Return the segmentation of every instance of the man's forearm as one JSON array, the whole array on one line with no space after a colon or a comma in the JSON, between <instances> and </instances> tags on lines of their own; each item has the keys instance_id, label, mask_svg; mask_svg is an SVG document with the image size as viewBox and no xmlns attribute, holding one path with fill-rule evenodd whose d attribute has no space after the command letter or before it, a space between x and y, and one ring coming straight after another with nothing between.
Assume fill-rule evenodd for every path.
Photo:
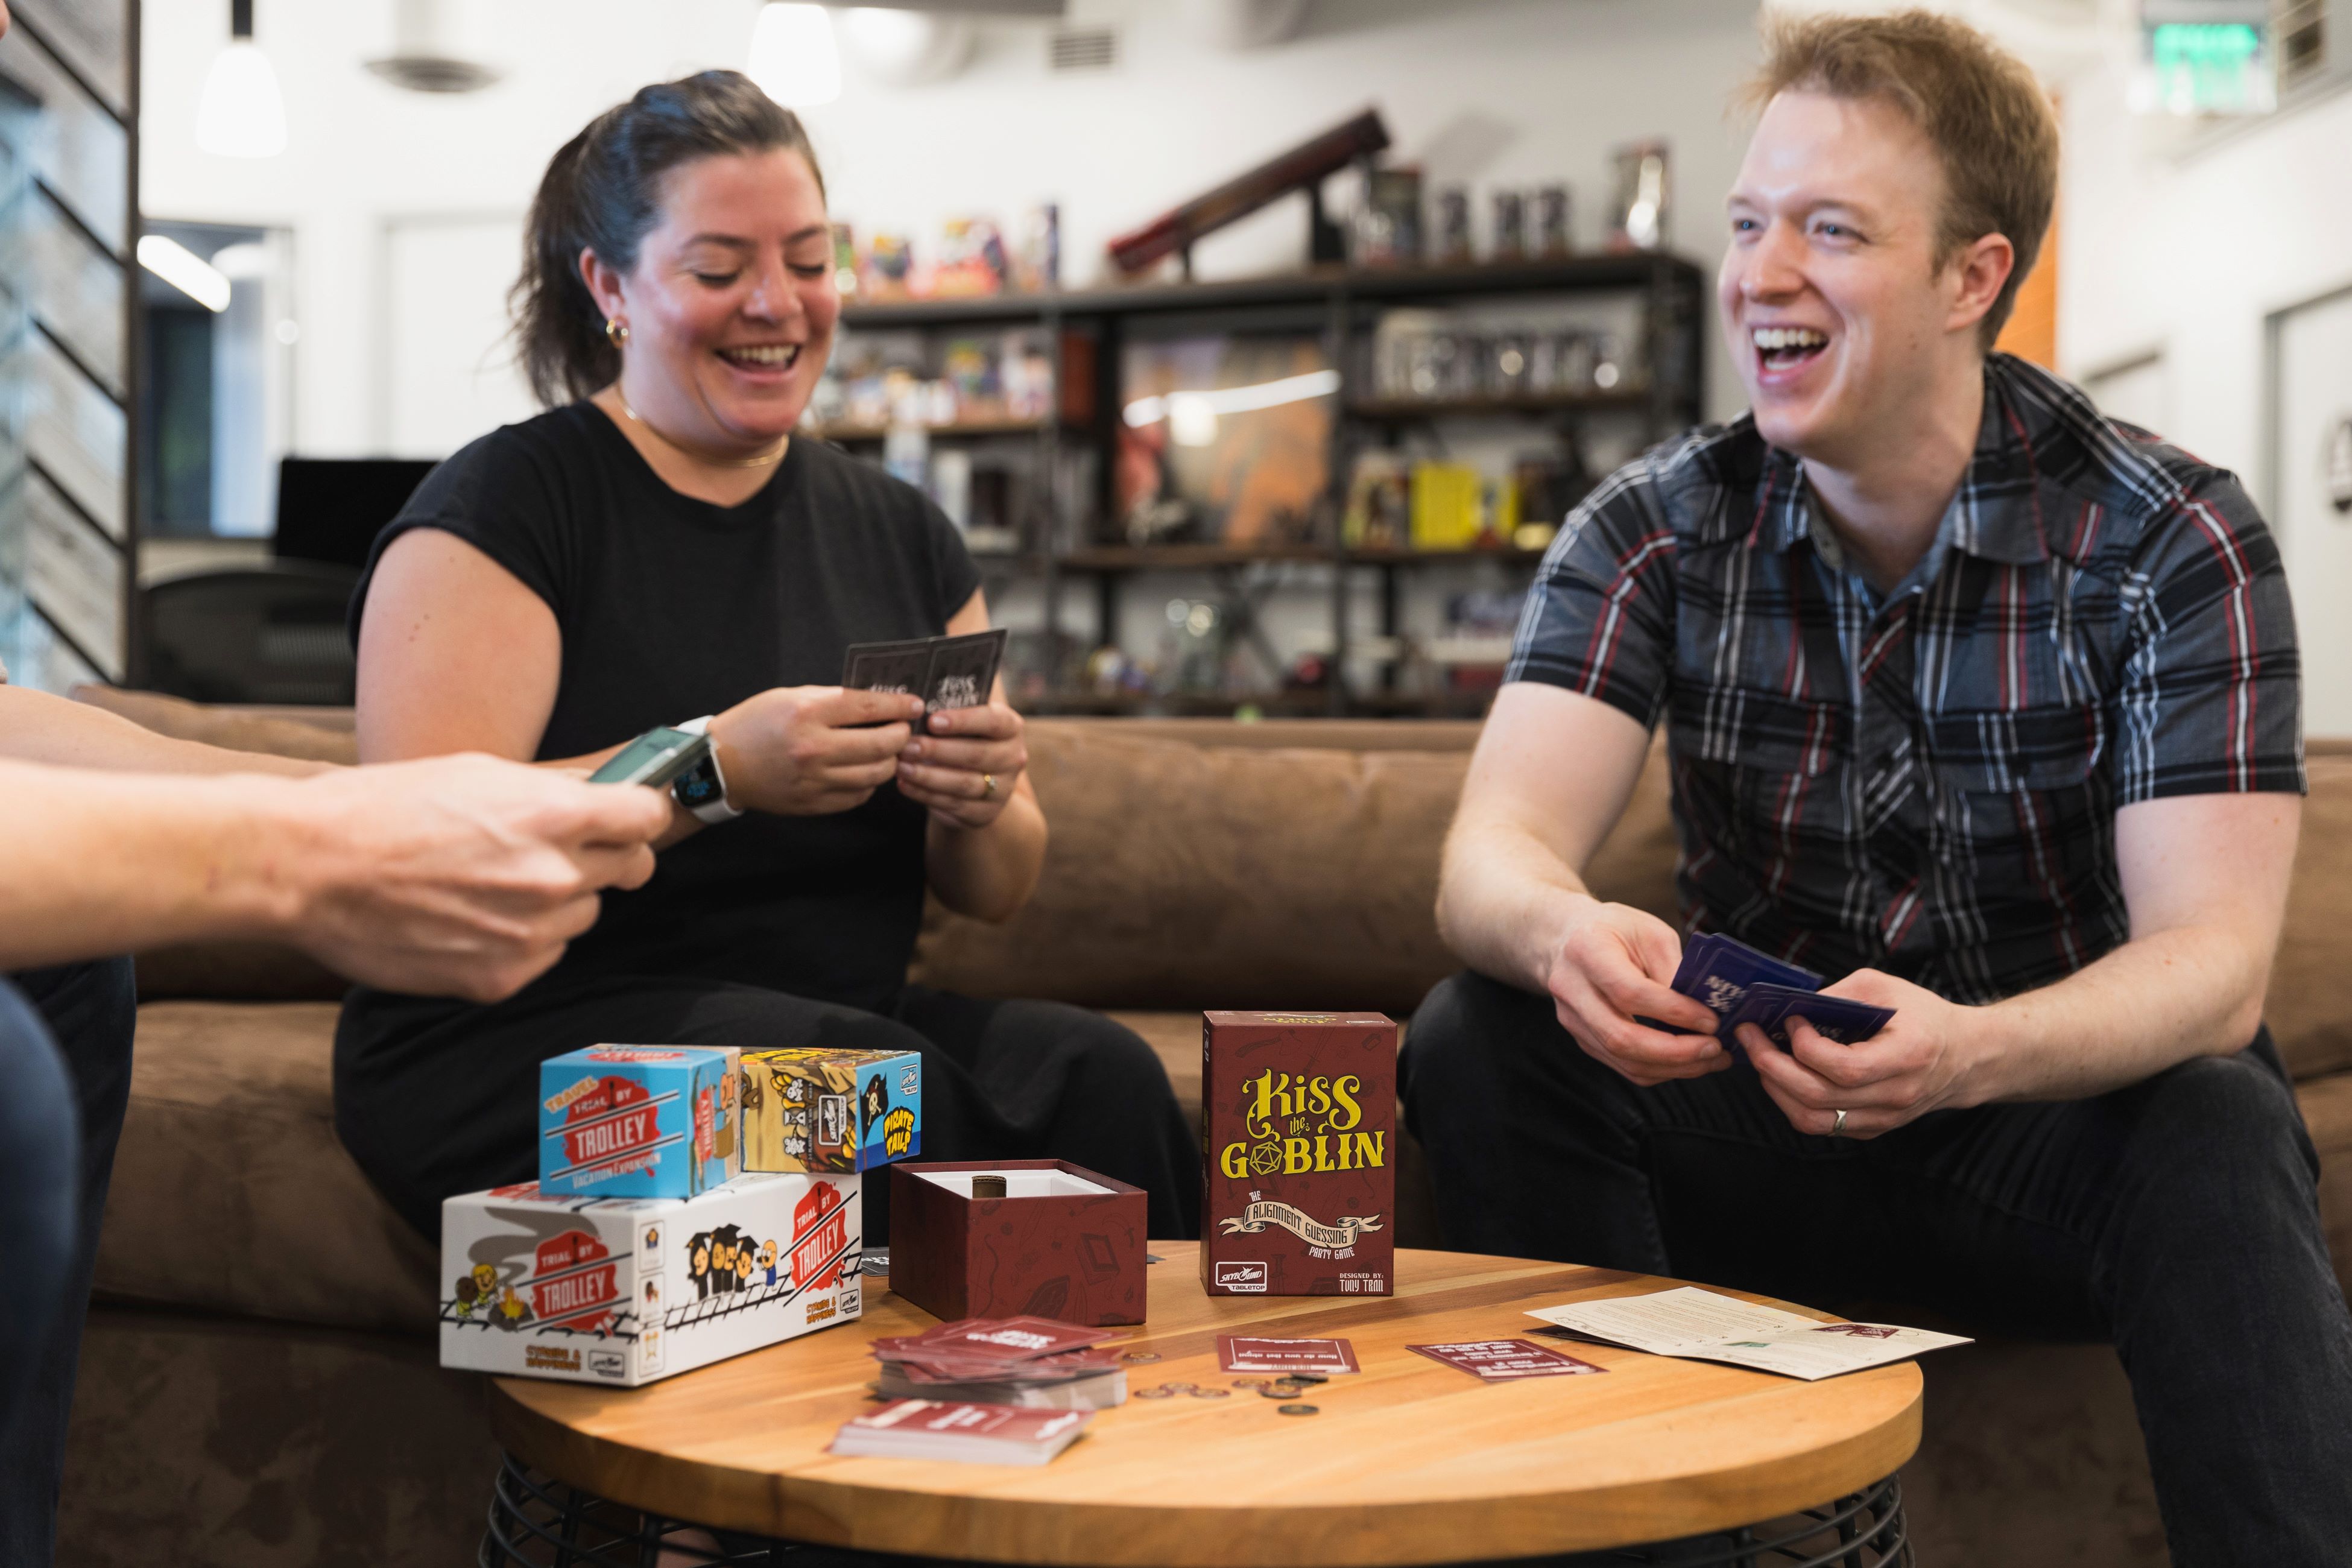
<instances>
[{"instance_id":1,"label":"man's forearm","mask_svg":"<svg viewBox=\"0 0 2352 1568\"><path fill-rule=\"evenodd\" d=\"M301 777L323 771L332 764L259 753L244 752L163 736L117 714L37 690L0 685L0 759L117 773L173 774L273 773Z\"/></svg>"},{"instance_id":2,"label":"man's forearm","mask_svg":"<svg viewBox=\"0 0 2352 1568\"><path fill-rule=\"evenodd\" d=\"M2248 1045L2259 1025L2271 952L2238 927L2182 927L2138 937L2063 981L1982 1008L1987 1044L1979 1079L1968 1098L1972 1101L2084 1099L2137 1082L2196 1056L2230 1054Z\"/></svg>"},{"instance_id":3,"label":"man's forearm","mask_svg":"<svg viewBox=\"0 0 2352 1568\"><path fill-rule=\"evenodd\" d=\"M1545 989L1551 965L1577 909L1594 900L1578 875L1548 847L1525 831L1503 823L1461 824L1448 836L1436 911L1441 938L1470 968L1507 984L1538 993Z\"/></svg>"},{"instance_id":4,"label":"man's forearm","mask_svg":"<svg viewBox=\"0 0 2352 1568\"><path fill-rule=\"evenodd\" d=\"M295 828L298 785L286 780L253 775L192 778L89 773L0 761L0 795L13 831L0 838L0 968L14 969L86 959L203 937L267 935L285 928L297 904L292 880L305 854Z\"/></svg>"}]
</instances>

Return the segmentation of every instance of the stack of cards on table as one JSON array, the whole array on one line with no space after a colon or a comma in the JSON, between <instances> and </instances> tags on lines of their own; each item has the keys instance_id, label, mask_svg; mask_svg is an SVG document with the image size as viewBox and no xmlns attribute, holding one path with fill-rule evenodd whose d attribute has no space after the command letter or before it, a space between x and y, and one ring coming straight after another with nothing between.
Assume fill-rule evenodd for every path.
<instances>
[{"instance_id":1,"label":"stack of cards on table","mask_svg":"<svg viewBox=\"0 0 2352 1568\"><path fill-rule=\"evenodd\" d=\"M1811 1381L1909 1358L1929 1350L1971 1342L1960 1337L1893 1325L1819 1321L1695 1287L1684 1287L1636 1296L1584 1301L1529 1312L1579 1337L1665 1356L1717 1361Z\"/></svg>"},{"instance_id":2,"label":"stack of cards on table","mask_svg":"<svg viewBox=\"0 0 2352 1568\"><path fill-rule=\"evenodd\" d=\"M1087 1411L1032 1409L997 1405L902 1399L844 1425L829 1448L835 1455L910 1458L1003 1465L1044 1465L1078 1437L1092 1416Z\"/></svg>"},{"instance_id":3,"label":"stack of cards on table","mask_svg":"<svg viewBox=\"0 0 2352 1568\"><path fill-rule=\"evenodd\" d=\"M1730 1043L1739 1024L1755 1023L1779 1047L1788 1049L1787 1019L1800 1016L1827 1040L1853 1044L1874 1037L1894 1016L1893 1011L1846 999L1818 995L1822 975L1774 959L1728 936L1706 933L1686 942L1672 988L1706 1005L1719 1016L1718 1038ZM1670 1033L1690 1032L1669 1026Z\"/></svg>"},{"instance_id":4,"label":"stack of cards on table","mask_svg":"<svg viewBox=\"0 0 2352 1568\"><path fill-rule=\"evenodd\" d=\"M921 695L927 713L986 705L989 700L1008 633L1003 627L979 633L892 642L856 644L847 649L842 684L845 689Z\"/></svg>"},{"instance_id":5,"label":"stack of cards on table","mask_svg":"<svg viewBox=\"0 0 2352 1568\"><path fill-rule=\"evenodd\" d=\"M1079 1410L1103 1409L1125 1403L1128 1379L1116 1352L1098 1347L1114 1333L1032 1316L1004 1319L969 1319L939 1324L920 1335L877 1339L870 1347L882 1370L876 1392L882 1397Z\"/></svg>"}]
</instances>

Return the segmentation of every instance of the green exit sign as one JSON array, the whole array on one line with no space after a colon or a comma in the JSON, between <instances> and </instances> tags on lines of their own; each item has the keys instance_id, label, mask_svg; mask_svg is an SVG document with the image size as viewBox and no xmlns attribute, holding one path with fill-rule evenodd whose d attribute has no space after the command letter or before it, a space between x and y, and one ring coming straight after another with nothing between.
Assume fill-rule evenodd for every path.
<instances>
[{"instance_id":1,"label":"green exit sign","mask_svg":"<svg viewBox=\"0 0 2352 1568\"><path fill-rule=\"evenodd\" d=\"M2179 115L2244 115L2269 112L2275 105L2275 83L2266 24L2252 20L2191 18L2200 7L2176 5L2160 9L2151 4L2143 15L2147 65L2156 107Z\"/></svg>"}]
</instances>

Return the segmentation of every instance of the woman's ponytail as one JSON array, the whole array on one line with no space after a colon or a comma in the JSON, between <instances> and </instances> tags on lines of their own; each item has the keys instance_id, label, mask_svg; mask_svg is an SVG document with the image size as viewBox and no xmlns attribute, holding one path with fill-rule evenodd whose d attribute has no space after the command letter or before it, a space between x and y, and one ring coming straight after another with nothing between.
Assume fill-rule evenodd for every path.
<instances>
[{"instance_id":1,"label":"woman's ponytail","mask_svg":"<svg viewBox=\"0 0 2352 1568\"><path fill-rule=\"evenodd\" d=\"M647 88L595 118L552 157L529 210L522 272L509 295L519 356L534 395L547 406L586 398L618 379L621 359L581 272L582 253L589 251L622 273L634 269L640 244L659 219L660 180L671 169L696 158L787 149L804 158L823 192L823 174L802 121L738 71L712 71Z\"/></svg>"}]
</instances>

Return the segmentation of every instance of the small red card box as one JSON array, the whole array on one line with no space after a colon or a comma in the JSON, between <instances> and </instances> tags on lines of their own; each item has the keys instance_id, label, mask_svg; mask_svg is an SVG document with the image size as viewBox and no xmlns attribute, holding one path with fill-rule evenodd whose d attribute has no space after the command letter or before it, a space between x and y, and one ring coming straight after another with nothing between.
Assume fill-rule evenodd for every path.
<instances>
[{"instance_id":1,"label":"small red card box","mask_svg":"<svg viewBox=\"0 0 2352 1568\"><path fill-rule=\"evenodd\" d=\"M1141 1190L1064 1161L1017 1161L900 1163L891 1165L890 1287L897 1294L941 1319L1032 1316L1091 1326L1139 1324L1145 1321L1147 1194ZM1007 1196L975 1199L971 1194L973 1175L1003 1175Z\"/></svg>"},{"instance_id":2,"label":"small red card box","mask_svg":"<svg viewBox=\"0 0 2352 1568\"><path fill-rule=\"evenodd\" d=\"M1200 1251L1202 1288L1211 1295L1388 1295L1393 1289L1393 1243L1396 1024L1381 1014L1213 1011L1203 1015L1202 1124L1205 1186Z\"/></svg>"}]
</instances>

